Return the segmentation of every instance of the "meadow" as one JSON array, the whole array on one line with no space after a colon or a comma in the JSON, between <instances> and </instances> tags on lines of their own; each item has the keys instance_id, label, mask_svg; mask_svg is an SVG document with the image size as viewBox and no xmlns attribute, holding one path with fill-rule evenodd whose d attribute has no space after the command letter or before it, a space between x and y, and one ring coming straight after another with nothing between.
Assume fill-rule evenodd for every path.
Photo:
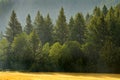
<instances>
[{"instance_id":1,"label":"meadow","mask_svg":"<svg viewBox=\"0 0 120 80\"><path fill-rule=\"evenodd\" d=\"M0 80L120 80L120 74L102 74L88 73L89 74L85 73L43 73L45 72L41 73L43 72L37 73L29 73L15 72L0 72Z\"/></svg>"}]
</instances>

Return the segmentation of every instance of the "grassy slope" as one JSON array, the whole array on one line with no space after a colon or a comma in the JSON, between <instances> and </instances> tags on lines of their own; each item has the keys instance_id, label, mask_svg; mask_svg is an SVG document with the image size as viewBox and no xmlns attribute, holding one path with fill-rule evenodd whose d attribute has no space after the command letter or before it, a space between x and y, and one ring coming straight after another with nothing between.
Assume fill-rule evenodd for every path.
<instances>
[{"instance_id":1,"label":"grassy slope","mask_svg":"<svg viewBox=\"0 0 120 80\"><path fill-rule=\"evenodd\" d=\"M0 72L0 80L120 80L120 74L88 74L76 73L72 74L74 73L26 73L12 72Z\"/></svg>"}]
</instances>

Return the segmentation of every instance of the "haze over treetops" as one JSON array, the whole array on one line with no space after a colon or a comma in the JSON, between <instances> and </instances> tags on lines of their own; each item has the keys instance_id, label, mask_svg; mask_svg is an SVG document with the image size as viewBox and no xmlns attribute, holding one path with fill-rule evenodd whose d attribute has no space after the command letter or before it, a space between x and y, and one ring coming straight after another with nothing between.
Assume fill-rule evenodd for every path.
<instances>
[{"instance_id":1,"label":"haze over treetops","mask_svg":"<svg viewBox=\"0 0 120 80\"><path fill-rule=\"evenodd\" d=\"M5 26L6 27L9 20L9 18L8 18L10 15L13 9L14 10L15 10L17 14L18 18L21 23L25 24L25 18L29 12L30 15L31 13L31 18L34 19L34 17L39 9L41 13L44 17L45 16L49 13L52 18L53 22L54 20L54 23L57 18L57 16L61 7L64 7L65 11L65 14L67 18L67 20L73 15L75 15L75 13L80 12L82 12L85 16L87 12L91 13L92 12L94 7L97 6L103 6L104 4L108 6L108 7L112 5L114 5L120 2L120 0L0 0L0 27L1 31L5 30Z\"/></svg>"}]
</instances>

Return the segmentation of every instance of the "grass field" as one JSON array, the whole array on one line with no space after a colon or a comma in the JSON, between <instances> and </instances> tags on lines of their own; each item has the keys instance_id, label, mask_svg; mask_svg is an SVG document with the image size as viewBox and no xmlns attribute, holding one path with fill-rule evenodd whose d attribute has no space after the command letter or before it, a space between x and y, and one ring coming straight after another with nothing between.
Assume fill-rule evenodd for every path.
<instances>
[{"instance_id":1,"label":"grass field","mask_svg":"<svg viewBox=\"0 0 120 80\"><path fill-rule=\"evenodd\" d=\"M27 73L13 72L0 72L0 80L120 80L120 74L92 74L78 73Z\"/></svg>"}]
</instances>

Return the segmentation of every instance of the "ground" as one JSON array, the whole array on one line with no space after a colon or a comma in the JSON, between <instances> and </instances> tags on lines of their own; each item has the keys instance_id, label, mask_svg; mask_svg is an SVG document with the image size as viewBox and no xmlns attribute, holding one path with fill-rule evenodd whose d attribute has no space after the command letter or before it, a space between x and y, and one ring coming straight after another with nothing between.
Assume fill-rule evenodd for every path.
<instances>
[{"instance_id":1,"label":"ground","mask_svg":"<svg viewBox=\"0 0 120 80\"><path fill-rule=\"evenodd\" d=\"M0 72L0 80L120 80L120 74L96 74L88 73L90 74L82 73L28 73L14 72Z\"/></svg>"}]
</instances>

